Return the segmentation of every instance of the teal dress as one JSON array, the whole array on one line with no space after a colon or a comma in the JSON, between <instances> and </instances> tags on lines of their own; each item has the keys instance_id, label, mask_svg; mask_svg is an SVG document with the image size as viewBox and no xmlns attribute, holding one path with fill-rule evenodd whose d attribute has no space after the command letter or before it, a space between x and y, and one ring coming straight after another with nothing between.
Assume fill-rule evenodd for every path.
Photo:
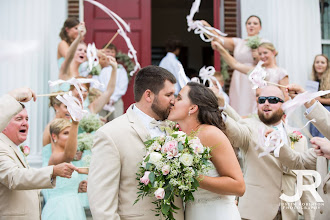
<instances>
[{"instance_id":1,"label":"teal dress","mask_svg":"<svg viewBox=\"0 0 330 220\"><path fill-rule=\"evenodd\" d=\"M89 209L89 203L87 195L87 193L79 193L79 199L83 207ZM73 165L74 165L77 167L85 167L85 166L82 161L83 160L78 160L80 161L72 161ZM85 101L84 99L83 108L89 112L90 112L88 108L89 105L89 103L90 105L88 97ZM84 174L79 174L79 176L80 182L84 180L87 180L88 175ZM82 158L86 155L90 155L91 153L91 151L89 150L85 150L83 153ZM82 133L84 132L79 126L78 129L78 134Z\"/></svg>"},{"instance_id":2,"label":"teal dress","mask_svg":"<svg viewBox=\"0 0 330 220\"><path fill-rule=\"evenodd\" d=\"M48 192L49 197L47 202L43 209L42 214L42 219L45 220L86 220L86 216L83 208L79 200L78 193L78 185L80 181L79 177L77 172L73 172L70 179L59 177L56 178L56 187L53 189L49 189Z\"/></svg>"},{"instance_id":3,"label":"teal dress","mask_svg":"<svg viewBox=\"0 0 330 220\"><path fill-rule=\"evenodd\" d=\"M44 167L48 166L49 160L52 153L51 144L49 144L45 146L42 149L42 167ZM48 193L49 189L42 189L41 191L43 195L44 201L44 203L46 203L49 197Z\"/></svg>"}]
</instances>

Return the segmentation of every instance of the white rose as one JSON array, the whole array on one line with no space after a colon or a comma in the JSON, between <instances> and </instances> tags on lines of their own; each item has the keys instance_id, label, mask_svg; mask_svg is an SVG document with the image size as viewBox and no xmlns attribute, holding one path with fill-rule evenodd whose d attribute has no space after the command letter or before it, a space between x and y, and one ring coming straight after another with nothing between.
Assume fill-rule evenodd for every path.
<instances>
[{"instance_id":1,"label":"white rose","mask_svg":"<svg viewBox=\"0 0 330 220\"><path fill-rule=\"evenodd\" d=\"M161 149L161 145L156 141L151 145L151 149L157 151L159 151Z\"/></svg>"},{"instance_id":2,"label":"white rose","mask_svg":"<svg viewBox=\"0 0 330 220\"><path fill-rule=\"evenodd\" d=\"M177 138L175 139L178 141L182 141L180 142L184 143L186 139L186 133L182 131L177 131L172 134L177 134Z\"/></svg>"},{"instance_id":3,"label":"white rose","mask_svg":"<svg viewBox=\"0 0 330 220\"><path fill-rule=\"evenodd\" d=\"M156 163L162 159L162 155L160 153L156 152L152 152L150 155L150 157L148 162L153 164L156 165Z\"/></svg>"},{"instance_id":4,"label":"white rose","mask_svg":"<svg viewBox=\"0 0 330 220\"><path fill-rule=\"evenodd\" d=\"M191 166L193 162L193 158L194 158L192 155L185 153L181 155L179 159L179 160L183 165L187 166Z\"/></svg>"}]
</instances>

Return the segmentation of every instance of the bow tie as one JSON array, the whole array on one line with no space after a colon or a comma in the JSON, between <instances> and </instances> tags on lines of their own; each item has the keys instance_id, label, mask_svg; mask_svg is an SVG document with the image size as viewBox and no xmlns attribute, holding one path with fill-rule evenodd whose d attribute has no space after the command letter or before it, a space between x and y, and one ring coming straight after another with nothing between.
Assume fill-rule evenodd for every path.
<instances>
[{"instance_id":1,"label":"bow tie","mask_svg":"<svg viewBox=\"0 0 330 220\"><path fill-rule=\"evenodd\" d=\"M151 129L152 128L158 127L158 128L167 126L167 123L164 121L156 121L154 118L150 123L149 125Z\"/></svg>"}]
</instances>

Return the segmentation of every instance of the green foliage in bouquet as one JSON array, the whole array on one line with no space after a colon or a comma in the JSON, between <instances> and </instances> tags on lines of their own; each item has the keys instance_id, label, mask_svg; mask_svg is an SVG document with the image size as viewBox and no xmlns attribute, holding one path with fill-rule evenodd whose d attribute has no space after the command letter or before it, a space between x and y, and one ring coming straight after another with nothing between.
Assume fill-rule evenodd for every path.
<instances>
[{"instance_id":1,"label":"green foliage in bouquet","mask_svg":"<svg viewBox=\"0 0 330 220\"><path fill-rule=\"evenodd\" d=\"M174 197L181 197L184 202L194 201L193 192L196 191L199 185L199 178L200 174L205 174L211 169L210 154L210 148L203 146L200 142L199 138L195 136L188 136L182 131L173 131L169 132L167 136L156 137L145 142L147 153L140 165L136 178L139 182L138 187L139 191L135 203L147 196L155 196L156 200L152 203L156 205L155 211L157 216L163 215L166 219L173 220L175 211L180 209L174 205Z\"/></svg>"},{"instance_id":2,"label":"green foliage in bouquet","mask_svg":"<svg viewBox=\"0 0 330 220\"><path fill-rule=\"evenodd\" d=\"M261 43L261 38L258 36L251 36L253 37L248 37L246 45L252 49L257 49Z\"/></svg>"},{"instance_id":3,"label":"green foliage in bouquet","mask_svg":"<svg viewBox=\"0 0 330 220\"><path fill-rule=\"evenodd\" d=\"M90 114L84 117L84 118L80 120L79 127L83 130L88 133L90 133L97 130L98 129L104 124L100 119L98 115L94 114Z\"/></svg>"},{"instance_id":4,"label":"green foliage in bouquet","mask_svg":"<svg viewBox=\"0 0 330 220\"><path fill-rule=\"evenodd\" d=\"M100 75L102 67L101 69L101 67L99 63L98 65L93 67L91 71L90 73L89 71L89 75Z\"/></svg>"},{"instance_id":5,"label":"green foliage in bouquet","mask_svg":"<svg viewBox=\"0 0 330 220\"><path fill-rule=\"evenodd\" d=\"M78 145L77 151L79 151L83 152L85 150L91 150L91 149L93 145L93 134L87 133L85 132L78 135L78 141L77 139Z\"/></svg>"}]
</instances>

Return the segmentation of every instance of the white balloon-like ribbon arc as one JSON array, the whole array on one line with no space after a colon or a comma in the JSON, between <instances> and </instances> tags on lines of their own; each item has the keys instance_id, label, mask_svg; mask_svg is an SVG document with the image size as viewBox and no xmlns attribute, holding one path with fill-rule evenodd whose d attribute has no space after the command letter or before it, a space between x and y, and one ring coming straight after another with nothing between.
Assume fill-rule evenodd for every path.
<instances>
[{"instance_id":1,"label":"white balloon-like ribbon arc","mask_svg":"<svg viewBox=\"0 0 330 220\"><path fill-rule=\"evenodd\" d=\"M112 18L118 27L118 28L117 32L122 36L126 43L128 48L128 56L132 59L134 59L135 65L134 69L130 73L131 76L141 68L137 58L137 53L132 44L130 39L127 35L126 32L130 32L131 31L129 26L122 18L112 11L106 7L102 4L93 0L84 0L98 7L99 8Z\"/></svg>"}]
</instances>

